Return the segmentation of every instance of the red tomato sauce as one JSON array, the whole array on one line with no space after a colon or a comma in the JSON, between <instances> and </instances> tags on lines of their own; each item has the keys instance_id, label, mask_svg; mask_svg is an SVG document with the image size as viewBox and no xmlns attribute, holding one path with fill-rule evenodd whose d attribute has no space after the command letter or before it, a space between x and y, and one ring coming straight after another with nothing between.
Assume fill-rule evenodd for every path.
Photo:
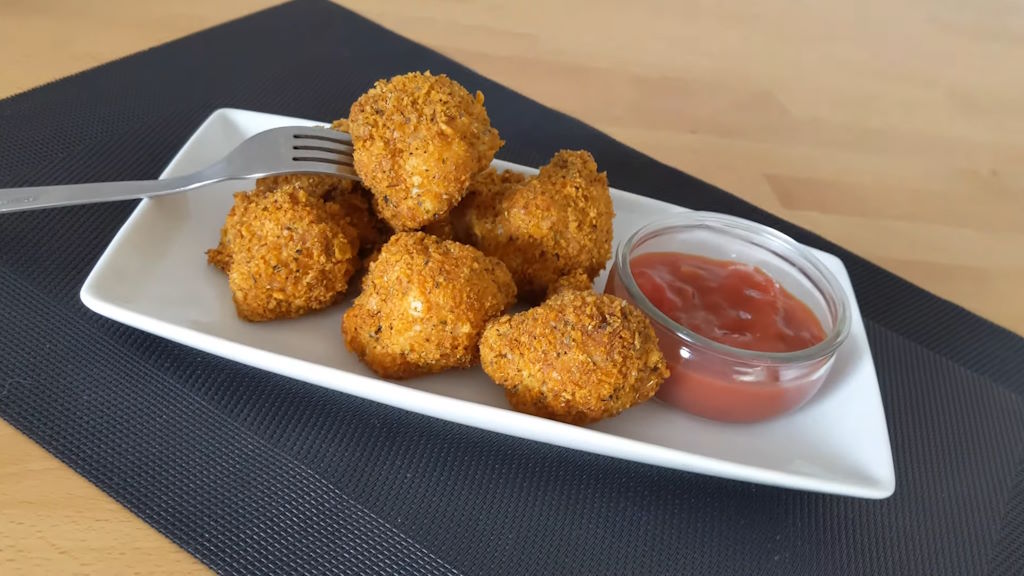
<instances>
[{"instance_id":1,"label":"red tomato sauce","mask_svg":"<svg viewBox=\"0 0 1024 576\"><path fill-rule=\"evenodd\" d=\"M782 287L764 271L754 266L681 253L645 253L630 259L631 275L650 303L676 322L709 339L736 348L766 352L791 352L807 348L825 340L826 334L819 319L808 306ZM790 365L739 359L687 343L661 323L655 321L654 328L672 373L657 392L660 399L694 414L721 421L752 422L766 419L789 411L803 404L817 391L828 372L830 356ZM613 271L605 292L629 298Z\"/></svg>"},{"instance_id":2,"label":"red tomato sauce","mask_svg":"<svg viewBox=\"0 0 1024 576\"><path fill-rule=\"evenodd\" d=\"M674 321L711 340L736 348L765 352L792 352L808 348L823 341L827 336L819 319L810 308L758 267L736 262L712 259L690 254L667 252L652 252L633 257L629 262L633 277L640 290L654 306Z\"/></svg>"}]
</instances>

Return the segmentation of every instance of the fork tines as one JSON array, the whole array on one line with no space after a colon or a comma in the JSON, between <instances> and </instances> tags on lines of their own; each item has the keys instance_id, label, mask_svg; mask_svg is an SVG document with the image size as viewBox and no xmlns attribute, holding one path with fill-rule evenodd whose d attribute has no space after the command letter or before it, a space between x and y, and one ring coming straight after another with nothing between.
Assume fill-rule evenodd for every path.
<instances>
[{"instance_id":1,"label":"fork tines","mask_svg":"<svg viewBox=\"0 0 1024 576\"><path fill-rule=\"evenodd\" d=\"M333 129L323 128L309 128L293 134L293 143L292 148L294 161L307 161L328 163L346 167L353 167L352 160L353 147L350 135ZM314 154L318 152L330 153L331 157Z\"/></svg>"}]
</instances>

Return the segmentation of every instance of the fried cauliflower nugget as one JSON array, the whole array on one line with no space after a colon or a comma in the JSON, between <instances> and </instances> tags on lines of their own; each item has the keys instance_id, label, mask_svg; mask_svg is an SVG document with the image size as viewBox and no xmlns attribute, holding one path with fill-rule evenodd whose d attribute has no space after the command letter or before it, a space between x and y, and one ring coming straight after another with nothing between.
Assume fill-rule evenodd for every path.
<instances>
[{"instance_id":1,"label":"fried cauliflower nugget","mask_svg":"<svg viewBox=\"0 0 1024 576\"><path fill-rule=\"evenodd\" d=\"M356 230L359 240L360 256L365 258L381 246L394 231L376 215L372 208L372 194L358 182L340 177L323 174L287 174L257 179L256 192L303 192L309 196L337 204L345 220Z\"/></svg>"},{"instance_id":2,"label":"fried cauliflower nugget","mask_svg":"<svg viewBox=\"0 0 1024 576\"><path fill-rule=\"evenodd\" d=\"M469 366L478 361L478 341L487 321L501 314L515 299L515 285L508 271L499 260L485 256L475 248L419 232L396 233L383 247L364 279L361 293L343 317L342 330L347 347L376 373L386 378L405 378Z\"/></svg>"},{"instance_id":3,"label":"fried cauliflower nugget","mask_svg":"<svg viewBox=\"0 0 1024 576\"><path fill-rule=\"evenodd\" d=\"M475 176L471 182L469 188L469 194L472 194L497 197L507 191L510 186L521 184L527 180L527 176L519 172L507 171L498 172L495 168L491 167ZM467 196L467 201L471 200Z\"/></svg>"},{"instance_id":4,"label":"fried cauliflower nugget","mask_svg":"<svg viewBox=\"0 0 1024 576\"><path fill-rule=\"evenodd\" d=\"M346 192L344 189L337 189L324 200L338 204L347 222L356 230L360 245L360 256L364 258L384 244L393 233L392 228L377 216L372 207L372 195L361 184L353 182Z\"/></svg>"},{"instance_id":5,"label":"fried cauliflower nugget","mask_svg":"<svg viewBox=\"0 0 1024 576\"><path fill-rule=\"evenodd\" d=\"M374 194L374 205L378 214L394 228L402 231L419 229L445 215L462 199L473 176L487 168L502 143L496 130L491 127L480 91L473 96L463 87L444 75L434 76L428 72L407 74L379 81L352 105L347 124L354 144L354 166L361 179Z\"/></svg>"},{"instance_id":6,"label":"fried cauliflower nugget","mask_svg":"<svg viewBox=\"0 0 1024 576\"><path fill-rule=\"evenodd\" d=\"M586 273L581 270L576 270L568 274L559 278L548 286L546 298L550 298L555 295L566 290L585 291L591 291L593 287L593 281Z\"/></svg>"},{"instance_id":7,"label":"fried cauliflower nugget","mask_svg":"<svg viewBox=\"0 0 1024 576\"><path fill-rule=\"evenodd\" d=\"M270 192L285 189L305 192L308 196L322 199L333 194L341 192L347 193L351 191L354 184L352 180L328 174L284 174L282 175L264 177L257 180L255 189L259 192Z\"/></svg>"},{"instance_id":8,"label":"fried cauliflower nugget","mask_svg":"<svg viewBox=\"0 0 1024 576\"><path fill-rule=\"evenodd\" d=\"M349 279L359 266L358 254L359 242L356 230L348 224L339 205L307 194L302 190L278 189L271 192L242 192L235 195L235 201L222 229L220 246L207 252L209 262L227 273L238 317L251 321L262 321L299 316L332 305L347 289Z\"/></svg>"},{"instance_id":9,"label":"fried cauliflower nugget","mask_svg":"<svg viewBox=\"0 0 1024 576\"><path fill-rule=\"evenodd\" d=\"M454 240L454 234L453 225L450 217L447 215L423 227L421 231L444 240Z\"/></svg>"},{"instance_id":10,"label":"fried cauliflower nugget","mask_svg":"<svg viewBox=\"0 0 1024 576\"><path fill-rule=\"evenodd\" d=\"M564 290L539 306L513 316L503 316L489 323L481 339L480 350L483 369L495 382L504 387L510 403L515 410L574 424L585 424L616 415L628 408L651 398L669 373L654 331L648 319L639 309L614 296L575 290Z\"/></svg>"},{"instance_id":11,"label":"fried cauliflower nugget","mask_svg":"<svg viewBox=\"0 0 1024 576\"><path fill-rule=\"evenodd\" d=\"M613 209L606 174L598 172L596 162L588 152L563 150L557 153L536 177L525 179L507 172L499 174L489 171L478 176L471 188L472 192L453 213L457 240L476 246L484 253L502 260L515 278L520 296L529 301L540 301L554 281L572 272L582 271L591 282L602 269L611 255Z\"/></svg>"}]
</instances>

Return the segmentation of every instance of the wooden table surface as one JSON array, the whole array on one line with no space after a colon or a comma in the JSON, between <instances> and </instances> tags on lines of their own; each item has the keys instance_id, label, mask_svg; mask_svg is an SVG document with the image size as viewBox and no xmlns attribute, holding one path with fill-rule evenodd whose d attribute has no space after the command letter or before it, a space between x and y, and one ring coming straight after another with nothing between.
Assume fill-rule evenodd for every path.
<instances>
[{"instance_id":1,"label":"wooden table surface","mask_svg":"<svg viewBox=\"0 0 1024 576\"><path fill-rule=\"evenodd\" d=\"M720 2L691 0L669 3L654 0L545 2L370 0L345 3L387 27L438 50L535 99L580 118L656 158L713 183L819 233L934 292L1019 333L1024 333L1024 78L1024 13L1018 0L909 0ZM0 423L0 573L183 573L204 571L201 564L4 422ZM0 98L276 3L263 0L177 0L173 2L42 0L0 0Z\"/></svg>"}]
</instances>

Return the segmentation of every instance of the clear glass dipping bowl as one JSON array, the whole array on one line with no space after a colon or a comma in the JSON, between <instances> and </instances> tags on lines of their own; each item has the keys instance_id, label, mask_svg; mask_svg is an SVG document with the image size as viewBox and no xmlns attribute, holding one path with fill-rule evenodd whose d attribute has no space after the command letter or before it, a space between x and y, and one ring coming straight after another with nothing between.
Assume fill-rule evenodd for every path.
<instances>
[{"instance_id":1,"label":"clear glass dipping bowl","mask_svg":"<svg viewBox=\"0 0 1024 576\"><path fill-rule=\"evenodd\" d=\"M617 247L605 292L626 299L644 311L651 319L671 372L656 396L672 405L702 417L729 422L754 422L771 418L800 407L818 391L833 365L835 353L850 331L850 313L846 294L836 278L810 250L778 231L744 219L710 212L686 212L644 226ZM772 353L735 348L704 337L675 322L652 304L636 285L630 267L631 258L649 252L678 252L753 265L765 271L779 284L806 304L821 322L826 338L812 347L792 352Z\"/></svg>"}]
</instances>

